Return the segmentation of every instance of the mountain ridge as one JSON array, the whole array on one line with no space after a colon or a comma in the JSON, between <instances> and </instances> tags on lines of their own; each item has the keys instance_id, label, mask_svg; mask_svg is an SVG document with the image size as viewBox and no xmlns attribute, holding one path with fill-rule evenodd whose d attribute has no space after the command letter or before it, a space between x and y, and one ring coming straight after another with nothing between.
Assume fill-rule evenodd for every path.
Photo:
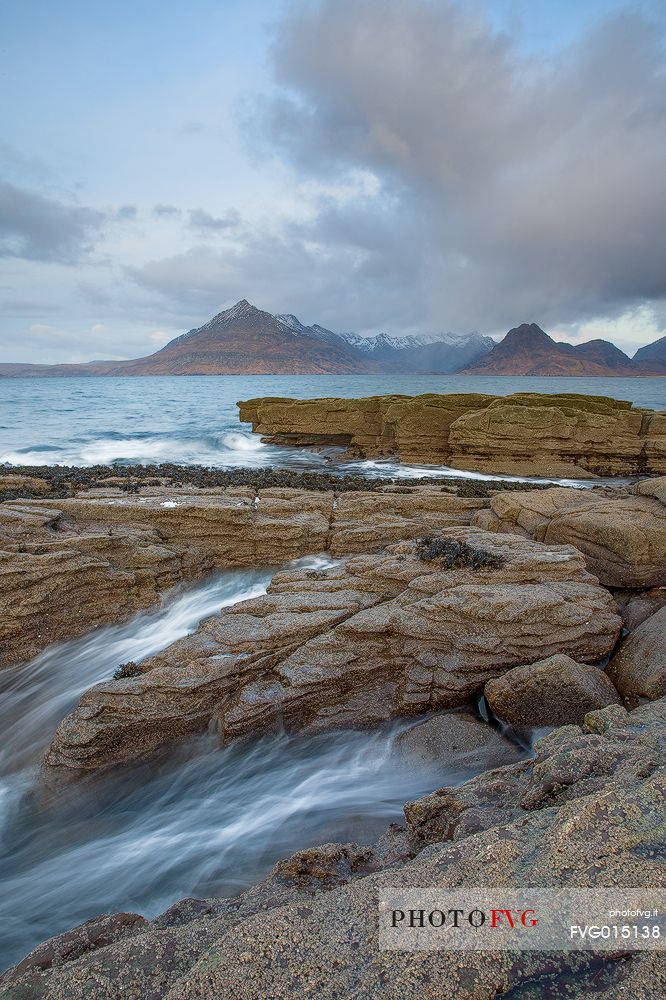
<instances>
[{"instance_id":1,"label":"mountain ridge","mask_svg":"<svg viewBox=\"0 0 666 1000\"><path fill-rule=\"evenodd\" d=\"M306 327L294 314L271 314L242 299L229 308L218 313L202 325L177 336L153 354L136 359L52 365L12 363L0 364L0 377L133 376L168 375L261 374L383 374L546 375L620 376L666 374L666 337L637 350L634 361L609 341L599 339L578 345L555 341L535 323L525 323L509 331L500 343L480 334L415 334L396 337L383 332L367 338L353 333L338 334L316 323Z\"/></svg>"},{"instance_id":2,"label":"mountain ridge","mask_svg":"<svg viewBox=\"0 0 666 1000\"><path fill-rule=\"evenodd\" d=\"M633 376L649 374L666 374L666 349L664 353L664 362L660 368L659 361L649 357L642 367L609 341L598 339L576 345L556 341L534 323L525 323L510 330L503 339L478 361L461 370L460 374L469 375L560 376ZM637 354L647 349L642 347Z\"/></svg>"}]
</instances>

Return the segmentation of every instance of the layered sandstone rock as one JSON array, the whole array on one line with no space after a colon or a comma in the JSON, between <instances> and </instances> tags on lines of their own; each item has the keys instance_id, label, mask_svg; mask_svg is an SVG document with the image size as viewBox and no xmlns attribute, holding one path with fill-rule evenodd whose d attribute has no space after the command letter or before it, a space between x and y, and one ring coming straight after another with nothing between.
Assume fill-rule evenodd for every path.
<instances>
[{"instance_id":1,"label":"layered sandstone rock","mask_svg":"<svg viewBox=\"0 0 666 1000\"><path fill-rule=\"evenodd\" d=\"M254 431L270 442L303 446L342 445L358 456L392 456L406 462L444 463L456 468L494 473L553 477L666 473L666 414L634 408L630 403L609 398L567 394L519 393L504 397L476 394L404 396L380 396L357 399L328 398L308 400L266 397L239 402L240 420L251 423Z\"/></svg>"},{"instance_id":2,"label":"layered sandstone rock","mask_svg":"<svg viewBox=\"0 0 666 1000\"><path fill-rule=\"evenodd\" d=\"M593 995L601 1000L662 995L666 987L666 965L656 953L469 952L438 950L414 953L383 950L379 948L377 906L380 889L422 886L452 890L463 887L534 886L651 886L662 884L661 843L663 839L665 706L663 700L628 713L617 705L589 715L584 724L555 731L537 746L535 760L491 771L455 788L445 788L406 806L407 831L392 827L377 845L330 844L304 851L277 865L262 883L231 899L181 900L155 920L143 922L130 913L95 921L43 944L0 980L0 998L38 997L51 1000L130 995L186 1000L222 995L237 1000L257 1000L264 997L386 997L390 1000L419 1000L440 995L442 982L451 996L488 1000L500 995L565 997Z\"/></svg>"},{"instance_id":3,"label":"layered sandstone rock","mask_svg":"<svg viewBox=\"0 0 666 1000\"><path fill-rule=\"evenodd\" d=\"M337 554L381 549L390 539L417 537L431 530L466 524L486 501L454 497L437 489L418 489L408 494L392 493L342 494L338 500L332 492L269 488L257 495L248 488L183 492L154 487L132 496L107 486L70 499L7 502L0 505L0 667L32 657L48 645L120 619L156 603L165 589L216 568L277 566L304 555L327 551Z\"/></svg>"},{"instance_id":4,"label":"layered sandstone rock","mask_svg":"<svg viewBox=\"0 0 666 1000\"><path fill-rule=\"evenodd\" d=\"M161 592L182 580L203 573L212 567L212 561L204 551L192 550L181 544L165 544L159 532L149 527L95 525L84 528L58 508L14 503L0 505L0 667L30 658L49 644L124 618L157 602Z\"/></svg>"},{"instance_id":5,"label":"layered sandstone rock","mask_svg":"<svg viewBox=\"0 0 666 1000\"><path fill-rule=\"evenodd\" d=\"M621 693L631 704L645 698L652 700L666 696L666 608L662 608L638 626L635 630L623 643L607 667L608 676Z\"/></svg>"},{"instance_id":6,"label":"layered sandstone rock","mask_svg":"<svg viewBox=\"0 0 666 1000\"><path fill-rule=\"evenodd\" d=\"M560 488L536 491L498 493L489 500L489 507L473 517L473 523L488 530L514 533L549 543L572 544L585 555L588 567L604 585L621 588L648 588L666 584L666 477L642 482L619 495L611 490L601 492Z\"/></svg>"},{"instance_id":7,"label":"layered sandstone rock","mask_svg":"<svg viewBox=\"0 0 666 1000\"><path fill-rule=\"evenodd\" d=\"M449 569L440 559L422 560L413 541L398 543L379 555L358 555L327 571L297 570L276 574L266 596L237 604L203 623L197 632L144 663L140 677L98 684L84 695L77 710L63 721L45 758L49 768L65 772L84 772L142 757L164 744L216 722L224 741L280 729L327 729L375 723L392 717L465 704L481 692L486 681L515 665L528 663L563 651L583 662L596 662L613 649L621 624L613 599L585 569L583 556L570 546L546 546L512 536L494 535L469 528L450 528L447 536L490 554L498 562L475 570L466 565Z\"/></svg>"},{"instance_id":8,"label":"layered sandstone rock","mask_svg":"<svg viewBox=\"0 0 666 1000\"><path fill-rule=\"evenodd\" d=\"M608 675L598 668L579 664L566 655L557 654L530 665L513 668L500 677L492 679L486 684L484 693L491 709L498 718L516 727L533 727L581 723L588 712L614 704L621 704L621 700Z\"/></svg>"}]
</instances>

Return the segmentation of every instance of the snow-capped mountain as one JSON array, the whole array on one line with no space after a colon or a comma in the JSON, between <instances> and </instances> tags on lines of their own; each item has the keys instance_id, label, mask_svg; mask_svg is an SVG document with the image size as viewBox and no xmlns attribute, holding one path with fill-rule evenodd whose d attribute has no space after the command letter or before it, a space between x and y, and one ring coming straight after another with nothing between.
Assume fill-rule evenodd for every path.
<instances>
[{"instance_id":1,"label":"snow-capped mountain","mask_svg":"<svg viewBox=\"0 0 666 1000\"><path fill-rule=\"evenodd\" d=\"M367 338L352 334L338 334L317 324L306 326L293 314L272 314L258 309L245 299L218 313L203 325L179 336L151 355L133 360L95 362L83 365L20 365L0 366L0 375L46 377L61 375L122 375L317 374L450 373L475 363L493 346L493 341L477 334L459 337L450 334L391 337L383 333Z\"/></svg>"},{"instance_id":2,"label":"snow-capped mountain","mask_svg":"<svg viewBox=\"0 0 666 1000\"><path fill-rule=\"evenodd\" d=\"M273 318L288 327L296 336L305 336L337 344L344 343L379 366L379 370L387 371L438 372L444 373L457 371L466 366L474 363L493 348L494 340L479 334L427 333L399 336L393 336L383 333L372 336L365 336L354 333L336 333L317 324L306 326L293 314L278 314Z\"/></svg>"}]
</instances>

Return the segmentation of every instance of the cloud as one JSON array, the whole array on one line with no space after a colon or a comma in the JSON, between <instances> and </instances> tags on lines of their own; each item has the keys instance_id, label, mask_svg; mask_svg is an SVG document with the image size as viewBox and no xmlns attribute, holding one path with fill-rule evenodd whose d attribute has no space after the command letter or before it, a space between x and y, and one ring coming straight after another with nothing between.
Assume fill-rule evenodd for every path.
<instances>
[{"instance_id":1,"label":"cloud","mask_svg":"<svg viewBox=\"0 0 666 1000\"><path fill-rule=\"evenodd\" d=\"M193 229L208 231L222 231L236 228L240 222L240 214L235 210L231 209L222 217L214 217L206 211L202 209L193 209L189 211L189 224Z\"/></svg>"},{"instance_id":2,"label":"cloud","mask_svg":"<svg viewBox=\"0 0 666 1000\"><path fill-rule=\"evenodd\" d=\"M153 208L152 213L157 217L167 217L180 215L181 211L178 207L168 204L156 204Z\"/></svg>"},{"instance_id":3,"label":"cloud","mask_svg":"<svg viewBox=\"0 0 666 1000\"><path fill-rule=\"evenodd\" d=\"M36 261L51 261L66 264L74 264L90 251L106 218L105 214L91 208L69 204L17 186L7 182L0 182L0 256L21 258Z\"/></svg>"},{"instance_id":4,"label":"cloud","mask_svg":"<svg viewBox=\"0 0 666 1000\"><path fill-rule=\"evenodd\" d=\"M356 201L352 207L330 203L318 212L315 223L287 224L278 232L255 229L240 234L221 249L199 244L182 253L150 261L143 265L125 269L130 278L144 288L157 293L187 312L198 311L201 317L244 296L263 308L276 312L296 311L306 318L340 329L376 329L379 312L392 318L394 325L415 329L414 298L422 294L422 278L419 272L418 225L415 219L396 228L394 214L369 211L364 218Z\"/></svg>"},{"instance_id":5,"label":"cloud","mask_svg":"<svg viewBox=\"0 0 666 1000\"><path fill-rule=\"evenodd\" d=\"M253 124L266 146L307 176L335 180L356 169L376 175L380 188L371 208L365 199L334 217L326 210L312 223L310 240L324 244L334 236L347 247L325 292L324 308L348 280L365 281L366 295L376 291L376 269L403 275L402 286L417 322L497 330L527 319L551 325L616 314L666 297L666 189L662 177L666 153L666 126L664 25L632 10L603 18L573 46L544 60L520 54L516 39L494 30L473 5L411 0L324 0L295 8L277 25L272 57L280 95L257 104ZM391 295L374 304L378 322L390 320ZM386 246L383 224L389 205L393 210L394 234Z\"/></svg>"},{"instance_id":6,"label":"cloud","mask_svg":"<svg viewBox=\"0 0 666 1000\"><path fill-rule=\"evenodd\" d=\"M116 219L120 221L128 221L136 219L138 213L138 209L136 205L128 204L124 204L118 208L115 214Z\"/></svg>"}]
</instances>

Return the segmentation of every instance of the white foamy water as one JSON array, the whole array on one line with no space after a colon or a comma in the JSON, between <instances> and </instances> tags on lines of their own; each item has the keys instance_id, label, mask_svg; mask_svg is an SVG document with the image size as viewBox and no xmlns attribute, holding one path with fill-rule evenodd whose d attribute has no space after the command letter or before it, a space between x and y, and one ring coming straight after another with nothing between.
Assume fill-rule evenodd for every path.
<instances>
[{"instance_id":1,"label":"white foamy water","mask_svg":"<svg viewBox=\"0 0 666 1000\"><path fill-rule=\"evenodd\" d=\"M345 462L345 472L371 477L415 479L424 478L443 479L450 478L492 482L513 482L562 485L581 488L606 482L618 484L630 481L616 478L606 480L599 478L593 480L537 477L525 477L484 473L458 469L446 466L420 465L408 465L389 461L367 460Z\"/></svg>"},{"instance_id":2,"label":"white foamy water","mask_svg":"<svg viewBox=\"0 0 666 1000\"><path fill-rule=\"evenodd\" d=\"M84 442L77 441L65 442L59 447L28 448L0 453L0 462L12 465L68 465L84 467L98 465L157 465L165 463L227 469L247 467L323 468L326 462L325 456L293 448L283 449L263 443L260 437L245 431L223 433L220 437L183 438L173 435L139 435L135 437L103 437Z\"/></svg>"}]
</instances>

